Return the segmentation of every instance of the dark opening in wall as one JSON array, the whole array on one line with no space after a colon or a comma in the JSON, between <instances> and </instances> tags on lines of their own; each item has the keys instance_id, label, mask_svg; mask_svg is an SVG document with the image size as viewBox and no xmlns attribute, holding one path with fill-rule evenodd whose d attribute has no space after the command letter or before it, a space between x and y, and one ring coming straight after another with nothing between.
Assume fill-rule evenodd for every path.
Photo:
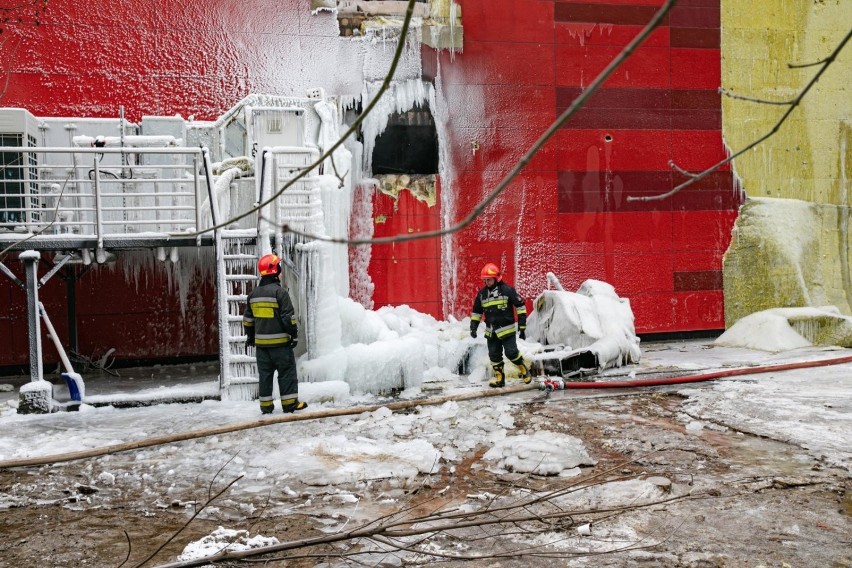
<instances>
[{"instance_id":1,"label":"dark opening in wall","mask_svg":"<svg viewBox=\"0 0 852 568\"><path fill-rule=\"evenodd\" d=\"M438 137L433 118L428 108L417 107L404 113L395 113L389 117L388 125L384 132L376 138L372 158L372 170L374 175L389 174L438 174Z\"/></svg>"}]
</instances>

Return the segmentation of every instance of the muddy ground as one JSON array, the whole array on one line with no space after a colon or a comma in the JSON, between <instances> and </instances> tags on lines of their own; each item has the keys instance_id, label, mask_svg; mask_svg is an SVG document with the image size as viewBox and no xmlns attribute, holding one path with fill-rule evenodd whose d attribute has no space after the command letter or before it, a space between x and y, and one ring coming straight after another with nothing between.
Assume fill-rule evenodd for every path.
<instances>
[{"instance_id":1,"label":"muddy ground","mask_svg":"<svg viewBox=\"0 0 852 568\"><path fill-rule=\"evenodd\" d=\"M660 505L579 515L552 528L579 545L553 548L554 558L536 555L541 549L515 546L515 531L504 527L488 533L473 528L433 539L432 549L440 556L387 555L348 559L309 555L354 552L365 547L365 541L346 541L332 548L303 548L294 554L310 556L268 562L267 566L364 565L414 565L416 561L478 566L848 567L852 565L852 497L848 472L827 466L796 447L709 424L699 432L688 432L681 405L684 399L673 392L597 396L558 392L549 398L527 396L515 415L516 432L533 431L543 427L580 437L597 465L583 468L581 477L570 479L490 472L476 465L485 448L472 451L463 462L436 475L406 480L382 480L352 489L365 503L346 530L405 505L425 510L468 501L472 495L497 495L529 489L540 491L585 480L590 483L615 478L662 478ZM174 562L185 545L222 526L289 541L328 534L327 526L340 520L325 508L330 496L292 482L287 493L229 499L226 492L205 509L200 506L227 484L213 472L199 472L196 485L173 487L167 479L150 478L136 487L91 486L91 459L48 466L0 471L0 493L16 505L0 513L0 566L108 567L155 566ZM578 551L594 549L594 539L611 538L613 525L628 526L639 536L623 543L623 552L575 556ZM486 556L501 551L515 551L505 557L460 561L450 555ZM578 537L576 527L591 521L591 536ZM120 476L120 459L110 469Z\"/></svg>"}]
</instances>

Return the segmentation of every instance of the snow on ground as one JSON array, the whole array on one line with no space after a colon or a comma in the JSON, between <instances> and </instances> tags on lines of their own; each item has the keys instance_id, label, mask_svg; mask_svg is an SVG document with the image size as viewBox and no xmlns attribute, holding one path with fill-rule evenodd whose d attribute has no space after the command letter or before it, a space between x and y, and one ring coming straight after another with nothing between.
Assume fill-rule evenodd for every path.
<instances>
[{"instance_id":1,"label":"snow on ground","mask_svg":"<svg viewBox=\"0 0 852 568\"><path fill-rule=\"evenodd\" d=\"M231 489L235 494L260 495L274 491L297 495L289 486L297 482L323 490L332 509L358 507L358 492L379 480L395 480L399 487L446 467L450 472L476 449L486 450L481 461L473 466L494 471L530 472L566 477L578 474L578 466L593 463L579 439L542 428L519 431L512 415L517 406L538 395L534 392L521 392L505 396L421 406L397 414L385 407L353 415L278 424L111 455L89 463L90 485L115 487L144 485L146 479L168 480L176 491L217 475L223 480L243 476ZM705 425L723 426L794 444L834 465L851 470L852 440L852 364L848 364L742 376L678 388L689 399L685 405L687 431L697 435ZM6 401L0 415L0 461L65 453L171 434L258 420L260 416L256 401L217 401L124 408L83 404L79 412L62 412L44 415L18 415L14 410L17 393L0 390ZM833 358L850 355L850 350L810 347L777 352L718 346L700 341L643 345L642 363L607 371L602 378L644 377L678 368L683 375L703 370ZM436 390L445 395L486 388L485 361L474 358L469 377L430 361L411 386L394 399L350 391L343 381L301 383L300 396L311 404L307 412L431 396ZM483 340L455 339L454 327L467 328L466 321L432 323L433 339L420 341L434 346L433 353L448 353L440 342L459 341L482 347ZM216 383L189 379L131 394L139 399L163 397L162 389L208 395ZM215 544L193 543L184 554L213 549L218 539L247 540L250 536L231 534L226 527L211 537ZM585 504L618 503L621 492L613 485L601 493L586 493ZM107 402L129 396L126 385L110 394L96 394L94 384L87 387L88 401ZM653 488L630 486L623 491L634 499ZM0 493L0 509L15 506L15 499ZM429 327L421 323L415 337L426 337ZM280 514L286 514L289 504L271 505ZM412 333L400 333L400 325L395 332L402 343ZM536 345L521 341L522 350L534 350ZM606 396L608 391L592 391L597 396ZM772 338L762 337L762 346Z\"/></svg>"}]
</instances>

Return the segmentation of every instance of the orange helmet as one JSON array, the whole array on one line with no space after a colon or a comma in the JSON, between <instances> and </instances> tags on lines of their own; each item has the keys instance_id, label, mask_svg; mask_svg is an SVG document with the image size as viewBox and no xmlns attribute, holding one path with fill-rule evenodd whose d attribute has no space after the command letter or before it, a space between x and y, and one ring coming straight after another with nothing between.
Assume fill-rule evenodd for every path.
<instances>
[{"instance_id":1,"label":"orange helmet","mask_svg":"<svg viewBox=\"0 0 852 568\"><path fill-rule=\"evenodd\" d=\"M266 254L259 259L258 264L258 271L261 276L272 275L276 275L280 273L280 265L281 259L274 254Z\"/></svg>"},{"instance_id":2,"label":"orange helmet","mask_svg":"<svg viewBox=\"0 0 852 568\"><path fill-rule=\"evenodd\" d=\"M496 265L492 263L488 263L482 268L481 273L481 279L490 278L494 278L499 281L501 278L501 274L500 270Z\"/></svg>"}]
</instances>

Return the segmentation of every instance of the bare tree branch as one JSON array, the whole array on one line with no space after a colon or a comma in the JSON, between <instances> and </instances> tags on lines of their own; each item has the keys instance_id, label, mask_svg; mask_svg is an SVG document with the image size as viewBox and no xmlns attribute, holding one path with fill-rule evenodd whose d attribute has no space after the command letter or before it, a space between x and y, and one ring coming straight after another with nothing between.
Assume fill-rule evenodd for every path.
<instances>
[{"instance_id":1,"label":"bare tree branch","mask_svg":"<svg viewBox=\"0 0 852 568\"><path fill-rule=\"evenodd\" d=\"M286 190L314 169L321 165L325 159L331 157L333 163L333 152L342 145L351 134L355 132L360 125L372 111L390 85L406 44L406 38L412 17L416 0L408 0L406 14L401 27L400 38L394 56L387 74L380 88L368 105L340 138L313 163L303 168L299 174L288 180L286 184L264 201L244 212L225 221L200 231L176 234L187 236L197 236L218 229L223 228L235 222L261 210L266 206L273 202Z\"/></svg>"},{"instance_id":2,"label":"bare tree branch","mask_svg":"<svg viewBox=\"0 0 852 568\"><path fill-rule=\"evenodd\" d=\"M300 231L286 225L281 226L283 231L310 239L355 246L359 245L396 243L444 236L461 231L478 218L492 201L497 198L551 137L555 135L565 122L584 106L586 102L621 64L636 50L659 25L676 2L676 0L667 0L638 35L623 49L540 137L516 164L506 177L458 224L438 230L372 239L349 239L329 237ZM293 182L291 182L275 195L277 196Z\"/></svg>"},{"instance_id":3,"label":"bare tree branch","mask_svg":"<svg viewBox=\"0 0 852 568\"><path fill-rule=\"evenodd\" d=\"M852 36L852 29L850 29L831 54L820 62L822 66L814 76L791 103L786 111L769 132L728 157L700 173L694 175L687 181L662 194L651 196L627 196L627 202L639 201L643 202L664 200L674 195L685 188L704 178L748 151L762 143L776 133L794 110L798 107L804 97L817 82L822 75L831 65Z\"/></svg>"},{"instance_id":4,"label":"bare tree branch","mask_svg":"<svg viewBox=\"0 0 852 568\"><path fill-rule=\"evenodd\" d=\"M197 516L211 503L237 482L245 476L241 475L234 479L215 495L212 497L199 509L176 531L159 547L147 557L133 567L134 568L140 568L143 566L153 558L175 538L192 523Z\"/></svg>"}]
</instances>

